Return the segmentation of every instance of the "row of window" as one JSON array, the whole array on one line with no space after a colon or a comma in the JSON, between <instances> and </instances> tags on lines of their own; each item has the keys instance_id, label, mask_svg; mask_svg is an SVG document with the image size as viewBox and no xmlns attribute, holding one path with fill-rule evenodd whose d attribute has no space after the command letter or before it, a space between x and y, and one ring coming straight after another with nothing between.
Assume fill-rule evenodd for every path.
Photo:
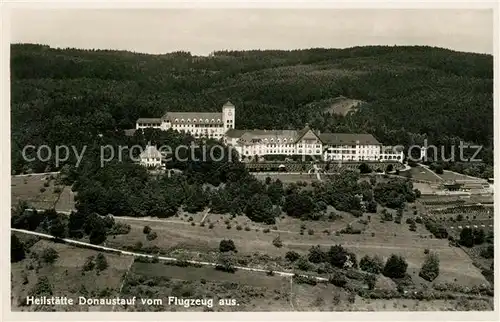
<instances>
[{"instance_id":1,"label":"row of window","mask_svg":"<svg viewBox=\"0 0 500 322\"><path fill-rule=\"evenodd\" d=\"M221 128L224 126L221 124L198 124L194 125L186 124L175 124L174 123L173 128L187 128L191 127L200 128L206 127L207 128Z\"/></svg>"}]
</instances>

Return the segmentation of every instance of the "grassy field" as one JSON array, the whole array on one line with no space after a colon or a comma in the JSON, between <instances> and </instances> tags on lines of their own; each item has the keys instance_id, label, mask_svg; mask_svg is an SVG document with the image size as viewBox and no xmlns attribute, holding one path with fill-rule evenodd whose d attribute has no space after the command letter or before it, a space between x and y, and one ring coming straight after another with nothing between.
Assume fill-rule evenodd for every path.
<instances>
[{"instance_id":1,"label":"grassy field","mask_svg":"<svg viewBox=\"0 0 500 322\"><path fill-rule=\"evenodd\" d=\"M440 182L443 180L439 178L441 175L436 176L435 174L434 174L429 170L423 167L419 166L415 167L413 167L408 170L410 173L413 179L429 181L434 182ZM400 175L405 175L405 171L400 171Z\"/></svg>"},{"instance_id":2,"label":"grassy field","mask_svg":"<svg viewBox=\"0 0 500 322\"><path fill-rule=\"evenodd\" d=\"M97 297L112 297L118 294L125 273L133 262L133 258L111 254L104 254L109 265L107 269L98 273L94 270L82 273L82 268L88 256L96 256L99 252L88 249L83 249L39 239L30 249L30 252L24 260L11 264L12 280L11 306L13 311L86 311L90 310L105 311L111 310L110 306L94 307L81 305L66 306L60 305L51 307L39 305L24 306L23 301L30 293L40 277L44 276L48 278L54 296L66 296L74 299L77 303L78 296ZM55 249L60 257L52 264L37 259L35 254L40 254L44 249L49 247ZM26 240L26 235L18 234L22 240Z\"/></svg>"},{"instance_id":3,"label":"grassy field","mask_svg":"<svg viewBox=\"0 0 500 322\"><path fill-rule=\"evenodd\" d=\"M69 186L65 186L61 193L59 198L56 204L55 205L55 209L58 211L62 211L67 212L71 211L75 209L74 192L71 191L71 187Z\"/></svg>"},{"instance_id":4,"label":"grassy field","mask_svg":"<svg viewBox=\"0 0 500 322\"><path fill-rule=\"evenodd\" d=\"M465 285L477 285L486 282L478 269L472 265L471 259L459 248L449 246L448 241L433 238L423 225L418 224L415 232L409 231L409 225L404 223L407 218L412 216L409 209L404 215L402 224L391 222L380 222L380 215L371 213L369 221L367 214L358 219L348 216L336 221L303 222L290 218L280 219L276 225L277 231L264 232L262 226L251 225L247 217L237 217L231 221L227 216L210 214L203 228L197 222L193 227L190 222L183 221L159 222L148 222L139 220L127 221L131 226L131 232L127 235L120 235L106 241L107 246L119 248L132 247L139 242L142 243L143 248L156 246L166 254L177 255L181 253L190 258L216 261L219 243L223 239L232 239L238 251L237 257L245 260L248 265L267 268L271 261L277 269L286 269L290 268L283 259L287 251L293 250L306 255L311 246L320 245L326 248L339 243L354 252L359 260L364 255L378 255L387 259L392 253L404 256L408 263L410 272L416 279L420 268L425 259L424 249L429 249L437 253L441 262L441 273L436 282L454 282ZM367 221L362 234L336 234L335 231L345 227L348 222L355 222L362 218ZM149 225L159 236L154 240L148 241L142 231L145 225ZM273 241L278 235L284 245L280 248L273 246ZM304 223L306 227L302 236L300 233L300 227ZM231 228L227 229L226 221L230 222ZM239 224L243 228L240 230L235 229ZM309 229L313 229L314 233L310 236ZM208 227L210 223L214 225L212 229ZM331 234L323 232L326 228ZM250 227L249 232L243 227Z\"/></svg>"},{"instance_id":5,"label":"grassy field","mask_svg":"<svg viewBox=\"0 0 500 322\"><path fill-rule=\"evenodd\" d=\"M473 180L475 179L481 181L485 181L484 179L476 178L462 174L461 174L454 172L445 170L444 169L443 174L438 175L444 179L442 180Z\"/></svg>"},{"instance_id":6,"label":"grassy field","mask_svg":"<svg viewBox=\"0 0 500 322\"><path fill-rule=\"evenodd\" d=\"M59 198L60 192L55 193L54 180L48 180L51 175L34 175L30 176L11 176L11 201L12 205L17 204L19 200L27 201L32 207L45 209L54 207L55 204ZM43 185L48 182L48 187Z\"/></svg>"}]
</instances>

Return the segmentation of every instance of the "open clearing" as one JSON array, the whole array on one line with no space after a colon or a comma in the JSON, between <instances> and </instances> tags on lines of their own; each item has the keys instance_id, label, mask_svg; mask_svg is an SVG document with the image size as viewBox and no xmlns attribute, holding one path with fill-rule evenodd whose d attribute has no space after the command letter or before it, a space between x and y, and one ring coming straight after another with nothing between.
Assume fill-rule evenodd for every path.
<instances>
[{"instance_id":1,"label":"open clearing","mask_svg":"<svg viewBox=\"0 0 500 322\"><path fill-rule=\"evenodd\" d=\"M250 266L268 268L269 257L273 257L272 263L284 269L290 268L283 259L287 251L293 250L305 255L313 245L320 245L326 248L339 243L354 252L357 256L358 260L365 255L378 255L386 259L392 254L404 255L408 263L409 271L413 276L418 276L418 272L425 258L424 250L429 249L436 252L440 259L441 273L436 282L453 282L465 285L477 285L487 281L461 248L449 246L448 241L434 238L421 224L417 224L417 232L411 232L403 216L403 223L385 222L381 224L379 215L372 215L366 226L365 231L360 234L328 234L321 231L328 229L332 232L345 226L345 222L329 221L305 222L306 228L303 235L299 234L300 221L293 223L295 219L285 218L283 228L278 221L276 225L277 230L264 233L262 228L251 227L249 231L244 230L246 217L237 217L230 221L231 228L227 229L225 216L210 214L203 228L197 222L195 226L183 221L157 222L153 223L139 220L127 221L131 226L130 234L108 238L107 246L124 249L134 247L139 241L144 249L156 245L164 254L177 255L183 253L189 258L216 262L219 244L222 239L232 239L238 251L237 258L244 258ZM148 241L142 231L145 225L149 225L159 236L154 240ZM274 246L272 242L278 235L284 245L279 248ZM310 236L308 232L313 224L319 228ZM209 223L215 224L212 229L208 228ZM236 229L237 224L242 226L241 230ZM365 221L368 215L364 215ZM116 220L122 220L116 216Z\"/></svg>"},{"instance_id":2,"label":"open clearing","mask_svg":"<svg viewBox=\"0 0 500 322\"><path fill-rule=\"evenodd\" d=\"M54 296L66 296L78 302L78 296L111 297L116 296L121 286L124 274L133 262L133 258L128 256L121 256L107 253L103 253L109 265L107 269L98 273L94 270L82 273L82 268L88 256L96 256L99 252L89 249L83 249L64 244L56 243L45 240L39 240L32 247L24 260L11 265L12 279L12 291L11 300L13 311L40 311L52 310L52 307L35 305L23 306L22 302L30 292L36 283L38 278L43 276L47 277L51 285ZM33 258L33 253L39 253L44 249L49 247L55 249L60 257L52 264L41 262L38 269L37 260ZM59 305L53 307L57 311L88 311L90 306L80 305L67 306ZM92 310L110 311L111 307L103 306L93 306ZM18 234L21 239L26 239L26 235ZM32 264L33 268L29 269Z\"/></svg>"},{"instance_id":3,"label":"open clearing","mask_svg":"<svg viewBox=\"0 0 500 322\"><path fill-rule=\"evenodd\" d=\"M11 201L12 205L16 205L21 200L27 201L32 207L45 209L54 207L59 197L60 192L56 193L54 191L54 180L50 180L49 184L46 188L44 184L51 175L32 175L30 176L11 176ZM43 188L46 191L39 191Z\"/></svg>"},{"instance_id":4,"label":"open clearing","mask_svg":"<svg viewBox=\"0 0 500 322\"><path fill-rule=\"evenodd\" d=\"M410 170L404 171L400 171L400 175L405 175L406 172L410 173L413 179L420 180L428 181L437 183L442 182L441 176L439 175L434 174L433 172L426 168L421 166L417 166L409 169Z\"/></svg>"}]
</instances>

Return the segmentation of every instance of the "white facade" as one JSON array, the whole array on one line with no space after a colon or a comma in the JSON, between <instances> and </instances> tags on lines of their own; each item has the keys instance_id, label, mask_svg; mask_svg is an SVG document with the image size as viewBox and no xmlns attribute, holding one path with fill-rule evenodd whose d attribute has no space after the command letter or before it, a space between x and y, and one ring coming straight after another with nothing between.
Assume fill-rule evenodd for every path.
<instances>
[{"instance_id":1,"label":"white facade","mask_svg":"<svg viewBox=\"0 0 500 322\"><path fill-rule=\"evenodd\" d=\"M196 138L203 138L223 139L225 132L229 129L234 129L235 123L235 107L229 100L222 108L222 113L192 112L168 112L161 118L141 118L136 121L136 129L153 128L164 130L171 129L191 134Z\"/></svg>"},{"instance_id":2,"label":"white facade","mask_svg":"<svg viewBox=\"0 0 500 322\"><path fill-rule=\"evenodd\" d=\"M307 126L302 130L298 131L282 130L251 130L247 131L237 130L230 131L226 133L225 143L232 146L239 154L241 158L248 158L256 156L271 155L306 155L319 157L325 161L392 161L403 162L403 152L383 147L372 135L366 134L347 134L329 133L317 134Z\"/></svg>"},{"instance_id":3,"label":"white facade","mask_svg":"<svg viewBox=\"0 0 500 322\"><path fill-rule=\"evenodd\" d=\"M145 149L140 155L140 164L146 167L151 167L160 168L162 165L162 161L163 157L161 153L159 152L155 146L153 146L147 145Z\"/></svg>"}]
</instances>

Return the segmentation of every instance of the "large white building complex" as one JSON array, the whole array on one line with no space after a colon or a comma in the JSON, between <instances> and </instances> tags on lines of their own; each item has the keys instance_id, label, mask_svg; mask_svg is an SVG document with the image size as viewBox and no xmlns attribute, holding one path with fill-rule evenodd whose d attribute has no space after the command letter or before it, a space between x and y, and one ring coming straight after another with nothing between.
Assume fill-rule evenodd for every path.
<instances>
[{"instance_id":1,"label":"large white building complex","mask_svg":"<svg viewBox=\"0 0 500 322\"><path fill-rule=\"evenodd\" d=\"M235 107L229 100L222 108L222 113L202 112L167 112L162 118L141 118L136 121L136 129L151 128L158 128L164 130L172 129L174 130L183 131L192 135L196 138L204 137L208 138L223 139L227 129L234 129L235 111Z\"/></svg>"},{"instance_id":2,"label":"large white building complex","mask_svg":"<svg viewBox=\"0 0 500 322\"><path fill-rule=\"evenodd\" d=\"M137 120L136 130L146 128L158 128L164 130L172 129L186 132L197 138L211 138L218 139L235 148L241 158L269 155L307 155L320 157L325 161L403 161L403 152L389 147L385 147L370 134L322 133L315 131L307 126L301 130L243 130L235 129L235 107L229 100L222 108L222 113L188 112L168 112L161 118L142 118Z\"/></svg>"}]
</instances>

